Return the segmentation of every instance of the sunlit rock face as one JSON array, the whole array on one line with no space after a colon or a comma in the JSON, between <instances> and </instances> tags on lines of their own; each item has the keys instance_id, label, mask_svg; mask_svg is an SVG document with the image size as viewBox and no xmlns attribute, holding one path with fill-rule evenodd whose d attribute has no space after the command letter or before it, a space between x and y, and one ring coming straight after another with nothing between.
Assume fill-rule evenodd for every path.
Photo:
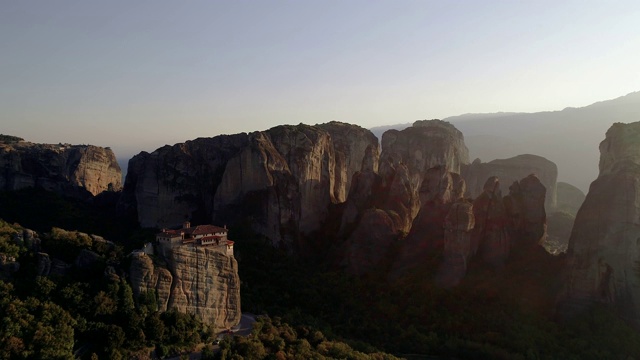
<instances>
[{"instance_id":1,"label":"sunlit rock face","mask_svg":"<svg viewBox=\"0 0 640 360\"><path fill-rule=\"evenodd\" d=\"M39 187L66 195L82 195L85 191L92 195L97 195L105 191L119 191L122 187L122 172L111 149L89 145L49 144L37 144L23 141L7 143L0 142L0 165L4 170L0 176L0 190L15 190L31 187Z\"/></svg>"},{"instance_id":2,"label":"sunlit rock face","mask_svg":"<svg viewBox=\"0 0 640 360\"><path fill-rule=\"evenodd\" d=\"M399 164L404 164L407 169L407 173L412 189L417 193L420 188L425 172L435 166L444 166L448 171L459 173L462 165L469 163L468 149L464 143L464 136L454 126L446 122L438 120L415 121L414 125L401 131L395 130L390 130L384 133L382 139L382 152L380 156L379 173L386 184L391 174L395 173L395 167Z\"/></svg>"},{"instance_id":3,"label":"sunlit rock face","mask_svg":"<svg viewBox=\"0 0 640 360\"><path fill-rule=\"evenodd\" d=\"M576 217L568 248L568 264L566 270L566 291L560 301L559 312L567 317L597 302L612 303L622 316L632 322L636 326L640 326L640 274L638 265L640 260L640 122L628 124L615 123L607 132L605 140L600 143L600 172L598 178L592 182L587 196Z\"/></svg>"},{"instance_id":4,"label":"sunlit rock face","mask_svg":"<svg viewBox=\"0 0 640 360\"><path fill-rule=\"evenodd\" d=\"M121 211L136 212L142 227L174 227L189 219L197 222L247 226L256 233L268 237L275 246L295 247L305 245L298 243L302 236L319 230L327 215L328 207L348 192L346 176L364 168L370 169L377 160L377 144L369 131L353 125L337 123L316 126L300 125L277 126L267 131L202 138L158 149L152 153L140 153L130 160L122 198L119 205ZM363 135L349 142L343 135L352 133Z\"/></svg>"},{"instance_id":5,"label":"sunlit rock face","mask_svg":"<svg viewBox=\"0 0 640 360\"><path fill-rule=\"evenodd\" d=\"M352 179L355 173L362 170L377 172L380 150L379 142L376 136L368 130L358 126L339 122L334 121L316 126L326 131L330 134L334 149L336 169L335 173L334 196L338 202L344 202L350 190Z\"/></svg>"},{"instance_id":6,"label":"sunlit rock face","mask_svg":"<svg viewBox=\"0 0 640 360\"><path fill-rule=\"evenodd\" d=\"M217 330L229 329L239 323L241 317L240 298L240 282L237 271L237 262L234 257L215 250L211 248L195 246L180 246L172 249L165 260L166 266L156 265L151 257L142 252L136 252L131 255L130 279L134 293L137 297L144 292L153 292L156 297L160 312L174 309L181 312L194 314L200 320L211 325Z\"/></svg>"},{"instance_id":7,"label":"sunlit rock face","mask_svg":"<svg viewBox=\"0 0 640 360\"><path fill-rule=\"evenodd\" d=\"M557 202L556 185L558 173L556 164L542 157L535 155L525 154L506 159L497 159L484 164L477 158L472 164L462 166L461 174L467 184L467 196L475 198L484 192L484 185L487 178L494 176L500 179L500 190L502 194L508 194L509 188L513 183L521 180L531 174L535 174L546 189L546 196L545 205L548 210L555 209Z\"/></svg>"}]
</instances>

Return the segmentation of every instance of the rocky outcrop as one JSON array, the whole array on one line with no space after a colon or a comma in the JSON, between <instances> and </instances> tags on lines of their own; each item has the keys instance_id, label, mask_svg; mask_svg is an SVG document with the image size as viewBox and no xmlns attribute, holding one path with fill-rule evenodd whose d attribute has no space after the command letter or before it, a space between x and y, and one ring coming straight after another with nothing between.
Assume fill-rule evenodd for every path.
<instances>
[{"instance_id":1,"label":"rocky outcrop","mask_svg":"<svg viewBox=\"0 0 640 360\"><path fill-rule=\"evenodd\" d=\"M142 227L171 227L180 225L186 220L197 222L248 226L255 232L271 239L274 244L295 247L301 234L309 234L318 230L327 216L328 206L345 197L347 186L346 176L362 169L371 169L376 161L377 148L367 130L347 124L331 123L317 126L300 125L294 126L280 126L261 132L203 138L158 149L152 153L141 153L130 160L126 181L119 207L121 211L136 213ZM347 142L349 134L365 135Z\"/></svg>"},{"instance_id":2,"label":"rocky outcrop","mask_svg":"<svg viewBox=\"0 0 640 360\"><path fill-rule=\"evenodd\" d=\"M592 182L588 194L576 217L568 248L568 262L566 270L566 290L561 299L559 309L560 314L568 316L586 308L594 303L601 302L612 304L622 316L638 327L640 326L640 274L637 269L640 258L640 185L640 122L628 124L615 123L606 133L606 137L600 144L600 172L598 178Z\"/></svg>"},{"instance_id":3,"label":"rocky outcrop","mask_svg":"<svg viewBox=\"0 0 640 360\"><path fill-rule=\"evenodd\" d=\"M509 188L509 195L504 198L505 208L510 222L508 226L513 240L513 247L517 250L528 251L533 247L543 244L547 236L545 204L546 192L546 188L535 175L529 175L521 180L513 183Z\"/></svg>"},{"instance_id":4,"label":"rocky outcrop","mask_svg":"<svg viewBox=\"0 0 640 360\"><path fill-rule=\"evenodd\" d=\"M438 120L415 121L414 125L401 131L395 130L390 130L384 133L382 139L382 152L380 158L379 173L386 184L391 175L395 173L395 169L400 162L407 167L409 180L416 193L419 189L425 172L429 169L436 166L444 166L448 171L459 173L462 165L469 163L468 149L465 145L462 133L449 123Z\"/></svg>"},{"instance_id":5,"label":"rocky outcrop","mask_svg":"<svg viewBox=\"0 0 640 360\"><path fill-rule=\"evenodd\" d=\"M495 268L501 268L508 258L511 248L511 239L509 235L509 219L503 201L499 179L495 176L488 178L485 183L483 192L473 202L473 211L475 219L475 225L471 237L471 250L472 254L478 254L484 263L489 264Z\"/></svg>"},{"instance_id":6,"label":"rocky outcrop","mask_svg":"<svg viewBox=\"0 0 640 360\"><path fill-rule=\"evenodd\" d=\"M500 190L504 194L509 193L509 186L515 182L531 174L535 174L547 190L545 205L548 210L554 209L557 203L556 186L558 172L557 167L554 163L542 157L528 154L505 159L494 160L487 163L482 163L478 158L470 165L461 166L461 174L467 184L467 196L473 198L480 196L483 192L486 179L492 176L499 178L501 186Z\"/></svg>"},{"instance_id":7,"label":"rocky outcrop","mask_svg":"<svg viewBox=\"0 0 640 360\"><path fill-rule=\"evenodd\" d=\"M452 205L445 219L444 226L444 244L442 252L442 259L436 275L436 282L444 287L452 287L458 285L466 274L471 253L471 242L470 240L471 232L475 225L475 217L473 213L472 204L464 200L460 200Z\"/></svg>"},{"instance_id":8,"label":"rocky outcrop","mask_svg":"<svg viewBox=\"0 0 640 360\"><path fill-rule=\"evenodd\" d=\"M38 144L22 141L16 142L0 142L0 168L4 170L0 174L0 190L15 190L31 187L39 187L67 195L82 196L87 192L92 195L97 195L105 191L119 191L122 186L122 177L121 170L111 149L89 145L49 144Z\"/></svg>"},{"instance_id":9,"label":"rocky outcrop","mask_svg":"<svg viewBox=\"0 0 640 360\"><path fill-rule=\"evenodd\" d=\"M374 206L376 200L375 197L382 193L381 186L381 180L380 176L371 170L365 170L360 172L356 172L353 177L348 197L343 210L338 236L343 237L351 231L353 226L357 221L359 216L366 210Z\"/></svg>"},{"instance_id":10,"label":"rocky outcrop","mask_svg":"<svg viewBox=\"0 0 640 360\"><path fill-rule=\"evenodd\" d=\"M410 232L400 245L399 251L393 267L393 274L397 275L424 262L428 259L445 253L445 247L449 258L446 263L453 266L449 268L441 268L438 276L448 283L457 281L459 272L457 260L452 260L461 254L460 249L466 258L470 244L468 230L459 230L468 226L473 223L473 215L466 218L461 214L470 207L462 198L465 188L464 182L457 173L448 172L445 166L438 166L428 170L425 174L419 194L422 204L419 212L412 224ZM448 226L449 236L445 237L445 224L448 218ZM459 245L452 242L462 241L467 243ZM451 281L445 280L450 277Z\"/></svg>"},{"instance_id":11,"label":"rocky outcrop","mask_svg":"<svg viewBox=\"0 0 640 360\"><path fill-rule=\"evenodd\" d=\"M319 128L301 124L296 126L278 126L267 131L275 148L287 162L290 173L297 182L299 191L300 210L299 231L308 234L319 229L321 223L326 217L329 204L336 202L335 195L336 171L334 147L329 133Z\"/></svg>"},{"instance_id":12,"label":"rocky outcrop","mask_svg":"<svg viewBox=\"0 0 640 360\"><path fill-rule=\"evenodd\" d=\"M397 245L397 241L401 233L399 228L400 220L398 216L391 212L379 209L372 208L364 211L361 218L353 232L342 247L344 248L344 252L342 256L343 262L347 272L357 276L367 274L377 270L385 269L383 261L389 259L389 254L393 246Z\"/></svg>"},{"instance_id":13,"label":"rocky outcrop","mask_svg":"<svg viewBox=\"0 0 640 360\"><path fill-rule=\"evenodd\" d=\"M202 321L211 325L217 330L228 329L238 324L241 318L240 297L240 282L237 271L237 262L233 256L229 256L212 248L184 245L173 248L168 257L164 259L167 263L166 267L154 263L151 257L140 251L132 254L132 261L130 271L130 277L135 297L144 292L154 291L158 302L159 311L166 311L172 309L193 314Z\"/></svg>"},{"instance_id":14,"label":"rocky outcrop","mask_svg":"<svg viewBox=\"0 0 640 360\"><path fill-rule=\"evenodd\" d=\"M380 148L378 138L370 131L358 126L335 121L316 126L326 131L330 134L334 148L336 168L335 174L334 195L335 199L339 202L344 202L350 190L352 178L357 171L372 171L377 173L378 167Z\"/></svg>"}]
</instances>

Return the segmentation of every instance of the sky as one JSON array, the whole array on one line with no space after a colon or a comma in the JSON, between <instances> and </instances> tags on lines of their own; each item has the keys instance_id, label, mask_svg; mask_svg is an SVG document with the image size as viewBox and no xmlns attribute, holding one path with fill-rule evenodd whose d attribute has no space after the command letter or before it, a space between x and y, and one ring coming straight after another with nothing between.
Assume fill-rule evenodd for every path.
<instances>
[{"instance_id":1,"label":"sky","mask_svg":"<svg viewBox=\"0 0 640 360\"><path fill-rule=\"evenodd\" d=\"M19 136L31 142L89 144L111 147L119 158L200 137L268 129L279 124L315 124L336 120L357 124L366 128L462 114L505 111L532 112L583 106L599 101L615 98L640 89L640 3L636 1L493 1L419 0L175 1L18 1L0 0L0 133Z\"/></svg>"}]
</instances>

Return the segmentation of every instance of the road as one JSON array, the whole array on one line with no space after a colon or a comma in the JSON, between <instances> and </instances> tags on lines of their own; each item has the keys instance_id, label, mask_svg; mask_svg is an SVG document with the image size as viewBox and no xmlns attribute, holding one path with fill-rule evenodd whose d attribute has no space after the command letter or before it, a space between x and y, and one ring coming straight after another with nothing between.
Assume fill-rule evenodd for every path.
<instances>
[{"instance_id":1,"label":"road","mask_svg":"<svg viewBox=\"0 0 640 360\"><path fill-rule=\"evenodd\" d=\"M241 321L238 325L231 329L234 335L243 336L247 336L251 334L252 326L254 322L255 324L256 319L254 314L247 313L243 313L241 317Z\"/></svg>"},{"instance_id":2,"label":"road","mask_svg":"<svg viewBox=\"0 0 640 360\"><path fill-rule=\"evenodd\" d=\"M231 329L232 335L242 336L246 337L250 335L251 333L253 323L256 321L255 315L250 313L243 313L241 317L240 323ZM201 351L193 352L189 355L189 360L197 360L201 359ZM169 358L166 360L180 360L180 356L176 356L178 357ZM216 345L214 345L214 352L219 351L219 347ZM222 333L217 337L220 339L226 334Z\"/></svg>"}]
</instances>

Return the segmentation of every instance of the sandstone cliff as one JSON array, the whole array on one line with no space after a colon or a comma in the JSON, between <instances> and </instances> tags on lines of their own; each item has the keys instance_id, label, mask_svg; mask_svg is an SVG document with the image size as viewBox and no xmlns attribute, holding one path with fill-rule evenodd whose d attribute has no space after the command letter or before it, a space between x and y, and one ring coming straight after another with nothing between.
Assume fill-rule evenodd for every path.
<instances>
[{"instance_id":1,"label":"sandstone cliff","mask_svg":"<svg viewBox=\"0 0 640 360\"><path fill-rule=\"evenodd\" d=\"M382 139L382 152L380 156L379 174L386 180L397 164L402 163L407 166L409 178L413 188L417 192L420 187L424 173L429 169L435 166L444 166L448 171L459 173L462 165L469 163L468 150L464 143L464 136L454 126L446 122L438 120L415 121L414 125L401 131L395 130L390 130L384 133Z\"/></svg>"},{"instance_id":2,"label":"sandstone cliff","mask_svg":"<svg viewBox=\"0 0 640 360\"><path fill-rule=\"evenodd\" d=\"M336 168L335 175L336 181L334 187L335 192L334 197L339 202L344 202L350 190L352 178L356 172L369 170L374 172L378 172L378 165L380 149L378 138L370 131L355 125L354 125L334 121L316 126L326 131L330 134L333 143L334 149Z\"/></svg>"},{"instance_id":3,"label":"sandstone cliff","mask_svg":"<svg viewBox=\"0 0 640 360\"><path fill-rule=\"evenodd\" d=\"M449 285L455 285L466 272L466 261L469 255L470 247L470 236L469 232L473 226L474 218L472 213L465 217L464 212L470 209L470 205L461 198L466 188L464 182L457 173L447 171L446 166L438 166L430 169L426 172L420 190L421 207L419 212L412 224L411 229L407 236L399 245L399 250L393 266L393 275L397 276L435 257L442 255L444 259L443 266L438 271L438 280ZM461 262L460 256L465 257Z\"/></svg>"},{"instance_id":4,"label":"sandstone cliff","mask_svg":"<svg viewBox=\"0 0 640 360\"><path fill-rule=\"evenodd\" d=\"M564 315L570 315L587 307L596 302L610 303L618 309L621 315L632 322L636 326L640 326L640 274L637 269L640 258L640 175L640 122L628 124L615 123L606 133L606 137L600 144L600 172L598 178L592 182L585 200L577 214L568 248L568 264L566 270L566 290L560 302L559 312Z\"/></svg>"},{"instance_id":5,"label":"sandstone cliff","mask_svg":"<svg viewBox=\"0 0 640 360\"><path fill-rule=\"evenodd\" d=\"M502 194L508 194L510 185L531 174L535 174L547 190L545 205L548 210L555 209L557 202L556 185L558 173L557 166L552 162L540 156L525 154L506 159L499 159L484 163L477 159L472 164L468 165L462 166L461 173L467 184L467 196L473 198L478 197L484 190L484 186L486 179L492 176L497 176L500 180L500 189Z\"/></svg>"},{"instance_id":6,"label":"sandstone cliff","mask_svg":"<svg viewBox=\"0 0 640 360\"><path fill-rule=\"evenodd\" d=\"M15 142L0 142L0 166L3 170L0 176L0 190L16 190L29 187L40 187L67 195L81 195L85 190L92 195L96 195L104 191L119 191L122 186L122 177L121 170L111 149L89 145L49 144L38 144L22 141Z\"/></svg>"},{"instance_id":7,"label":"sandstone cliff","mask_svg":"<svg viewBox=\"0 0 640 360\"><path fill-rule=\"evenodd\" d=\"M248 226L257 233L266 236L276 245L296 247L301 234L309 234L318 230L327 216L329 205L338 202L348 192L346 176L362 169L373 169L377 159L377 145L368 131L353 125L337 123L314 126L301 125L291 126L280 126L261 132L203 138L158 149L152 153L140 153L130 160L122 198L119 205L121 210L136 212L141 225L145 227L172 227L190 219L197 222ZM348 141L349 134L364 135Z\"/></svg>"},{"instance_id":8,"label":"sandstone cliff","mask_svg":"<svg viewBox=\"0 0 640 360\"><path fill-rule=\"evenodd\" d=\"M496 268L501 268L508 259L511 248L511 238L509 234L508 221L509 218L503 202L502 194L500 188L500 181L498 177L492 176L485 183L483 192L473 202L473 211L476 222L471 237L471 251L473 255L478 254L483 261Z\"/></svg>"},{"instance_id":9,"label":"sandstone cliff","mask_svg":"<svg viewBox=\"0 0 640 360\"><path fill-rule=\"evenodd\" d=\"M172 309L193 314L204 322L210 324L218 331L230 328L239 323L241 317L240 300L240 282L237 271L237 263L235 258L206 247L182 246L173 249L167 257L165 267L153 262L151 257L142 252L133 252L130 273L130 278L135 297L142 292L153 291L156 296L159 311L166 311Z\"/></svg>"}]
</instances>

